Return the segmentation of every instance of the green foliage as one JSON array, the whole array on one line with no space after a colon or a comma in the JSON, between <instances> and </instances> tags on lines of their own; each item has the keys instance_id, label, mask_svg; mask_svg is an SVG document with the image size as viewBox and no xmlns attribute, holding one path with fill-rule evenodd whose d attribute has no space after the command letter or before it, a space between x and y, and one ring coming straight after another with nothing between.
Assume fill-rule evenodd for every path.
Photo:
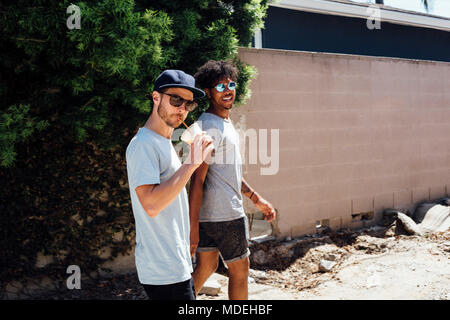
<instances>
[{"instance_id":1,"label":"green foliage","mask_svg":"<svg viewBox=\"0 0 450 320\"><path fill-rule=\"evenodd\" d=\"M11 106L30 105L29 117L33 119L36 126L44 121L50 125L62 124L66 133L81 141L91 138L108 148L116 144L121 131L112 123L131 109L148 115L149 105L144 93L151 91L153 81L162 70L168 68L177 68L193 74L200 65L211 59L234 59L247 71L251 68L242 64L237 58L237 45L248 46L255 29L260 27L267 7L267 0L227 1L174 1L116 0L86 1L77 3L81 12L81 29L69 30L65 22L70 14L65 12L71 1L2 1L0 14L5 22L0 27L0 65L2 72L0 83L1 115L8 113ZM1 166L11 166L15 158L15 143L28 141L26 137L20 136L16 141L2 139ZM237 100L242 103L248 91L249 78L245 70L240 80ZM9 129L2 127L0 136L4 136ZM134 127L141 120L135 118Z\"/></svg>"},{"instance_id":2,"label":"green foliage","mask_svg":"<svg viewBox=\"0 0 450 320\"><path fill-rule=\"evenodd\" d=\"M0 132L4 133L0 137L0 162L1 166L8 167L12 166L16 155L14 148L15 143L29 138L36 130L41 131L48 126L48 121L44 120L38 121L36 119L29 116L30 105L21 105L17 106L13 105L0 115Z\"/></svg>"},{"instance_id":3,"label":"green foliage","mask_svg":"<svg viewBox=\"0 0 450 320\"><path fill-rule=\"evenodd\" d=\"M17 149L22 156L18 165L1 172L2 188L0 195L0 239L1 255L0 282L3 287L12 279L26 281L26 276L35 279L49 277L65 289L66 268L73 264L80 266L83 276L88 276L90 271L97 271L102 263L130 250L134 236L133 218L129 208L129 190L126 181L126 165L122 156L127 146L119 146L108 151L102 150L94 143L90 142L83 143L75 141L70 136L61 134L62 127L52 126L37 136L31 136L28 144L20 144ZM50 264L44 267L37 266L37 253L52 257ZM100 256L101 250L106 247L111 248L111 256L105 257ZM114 233L123 232L123 237L114 239Z\"/></svg>"},{"instance_id":4,"label":"green foliage","mask_svg":"<svg viewBox=\"0 0 450 320\"><path fill-rule=\"evenodd\" d=\"M255 69L239 60L237 56L238 46L248 46L255 29L262 26L267 4L266 0L221 1L205 0L180 1L112 0L86 0L73 3L81 9L81 28L70 30L67 26L69 0L5 0L0 3L0 143L0 179L3 191L0 196L0 210L3 215L0 220L2 266L1 279L16 278L33 273L36 254L42 252L57 257L61 250L69 252L65 259L73 264L77 258L83 269L94 270L98 265L98 248L110 243L114 230L129 230L131 224L119 224L123 217L131 218L128 188L117 182L126 180L126 170L124 164L124 151L131 137L148 117L150 106L144 94L153 91L153 82L162 70L170 68L181 69L193 75L199 66L211 59L230 59L235 61L240 71L238 82L237 103L243 103L250 93L248 88ZM189 121L193 121L207 107L204 100L197 112L190 115ZM131 243L113 244L114 250L131 249ZM99 195L107 189L112 201L103 201ZM83 224L74 223L73 215L80 215ZM105 217L97 217L98 210L106 212ZM57 264L48 266L54 271Z\"/></svg>"}]
</instances>

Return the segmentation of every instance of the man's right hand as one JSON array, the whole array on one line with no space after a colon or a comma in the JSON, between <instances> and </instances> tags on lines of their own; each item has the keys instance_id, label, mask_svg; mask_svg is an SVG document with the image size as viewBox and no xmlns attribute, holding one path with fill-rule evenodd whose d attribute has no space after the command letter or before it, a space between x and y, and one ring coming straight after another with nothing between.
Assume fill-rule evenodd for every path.
<instances>
[{"instance_id":1,"label":"man's right hand","mask_svg":"<svg viewBox=\"0 0 450 320\"><path fill-rule=\"evenodd\" d=\"M213 139L204 132L201 134L196 135L193 142L190 146L190 153L188 157L184 163L190 164L194 164L198 168L204 161L209 159L213 150L214 150Z\"/></svg>"}]
</instances>

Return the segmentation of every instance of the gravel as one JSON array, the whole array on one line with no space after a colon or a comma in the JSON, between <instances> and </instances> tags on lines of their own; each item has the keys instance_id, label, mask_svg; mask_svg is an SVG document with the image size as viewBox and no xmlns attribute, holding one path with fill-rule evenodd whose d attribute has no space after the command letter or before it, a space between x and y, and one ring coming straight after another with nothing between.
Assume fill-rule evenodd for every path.
<instances>
[{"instance_id":1,"label":"gravel","mask_svg":"<svg viewBox=\"0 0 450 320\"><path fill-rule=\"evenodd\" d=\"M267 285L276 288L286 288L305 295L304 299L313 298L318 294L329 291L329 299L346 299L354 293L357 298L362 289L378 291L381 297L389 297L389 293L382 286L384 279L388 279L390 270L397 270L399 275L405 275L405 284L417 279L418 290L425 291L423 283L431 283L427 299L448 299L450 287L448 269L450 238L450 231L424 236L412 236L396 234L392 227L383 228L376 227L356 231L346 230L296 239L287 242L279 240L253 244L251 248L252 252L259 252L258 259L267 263L262 265L252 261L250 275L257 284ZM147 296L135 273L87 280L83 280L79 290L56 290L37 293L26 299L55 300L148 300ZM353 275L359 273L367 275L357 287L352 287ZM328 260L327 272L321 272L319 266ZM402 298L402 292L393 290L393 299ZM405 257L395 262L395 254L400 258L409 253L412 258ZM423 270L423 282L415 274ZM334 295L345 294L346 285L350 295L340 297ZM407 278L407 272L412 272L411 279ZM281 258L274 253L284 254ZM431 257L436 257L433 265ZM340 291L332 291L334 286ZM319 291L313 292L316 287ZM406 266L404 261L409 261Z\"/></svg>"}]
</instances>

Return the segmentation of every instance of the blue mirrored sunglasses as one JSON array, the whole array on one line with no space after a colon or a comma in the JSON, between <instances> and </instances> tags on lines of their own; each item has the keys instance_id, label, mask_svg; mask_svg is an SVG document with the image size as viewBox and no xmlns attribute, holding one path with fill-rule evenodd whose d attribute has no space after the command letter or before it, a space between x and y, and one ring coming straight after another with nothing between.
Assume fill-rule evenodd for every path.
<instances>
[{"instance_id":1,"label":"blue mirrored sunglasses","mask_svg":"<svg viewBox=\"0 0 450 320\"><path fill-rule=\"evenodd\" d=\"M221 83L217 84L215 87L215 89L219 92L223 92L225 89L227 85L228 88L228 89L232 91L235 90L236 86L236 83L232 81L227 84Z\"/></svg>"}]
</instances>

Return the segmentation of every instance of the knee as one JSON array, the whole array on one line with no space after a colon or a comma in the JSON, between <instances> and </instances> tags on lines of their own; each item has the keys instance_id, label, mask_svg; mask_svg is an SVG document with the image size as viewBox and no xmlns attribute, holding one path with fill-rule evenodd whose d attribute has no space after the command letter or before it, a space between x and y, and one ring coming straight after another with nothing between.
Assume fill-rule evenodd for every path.
<instances>
[{"instance_id":1,"label":"knee","mask_svg":"<svg viewBox=\"0 0 450 320\"><path fill-rule=\"evenodd\" d=\"M199 268L204 271L212 274L213 273L218 269L218 260L211 260L205 261L200 260L197 266L197 268Z\"/></svg>"},{"instance_id":2,"label":"knee","mask_svg":"<svg viewBox=\"0 0 450 320\"><path fill-rule=\"evenodd\" d=\"M247 278L249 273L249 267L250 265L248 257L247 257L243 259L229 264L228 267L229 272L230 276L242 278Z\"/></svg>"}]
</instances>

